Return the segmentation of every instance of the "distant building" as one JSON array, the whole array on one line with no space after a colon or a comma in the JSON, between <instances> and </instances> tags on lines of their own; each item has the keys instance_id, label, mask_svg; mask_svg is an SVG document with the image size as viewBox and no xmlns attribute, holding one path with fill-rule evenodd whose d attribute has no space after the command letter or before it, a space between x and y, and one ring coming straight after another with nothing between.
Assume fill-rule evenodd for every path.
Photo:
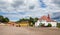
<instances>
[{"instance_id":1,"label":"distant building","mask_svg":"<svg viewBox=\"0 0 60 35\"><path fill-rule=\"evenodd\" d=\"M16 26L16 23L14 22L8 22L7 25L12 26Z\"/></svg>"},{"instance_id":2,"label":"distant building","mask_svg":"<svg viewBox=\"0 0 60 35\"><path fill-rule=\"evenodd\" d=\"M18 23L21 27L28 27L29 26L29 22L27 21L22 21Z\"/></svg>"},{"instance_id":3,"label":"distant building","mask_svg":"<svg viewBox=\"0 0 60 35\"><path fill-rule=\"evenodd\" d=\"M39 26L40 23L44 24L44 26L47 26L49 22L52 26L52 27L56 27L57 26L57 22L51 19L49 13L48 16L43 16L40 18L39 19L35 24L35 26Z\"/></svg>"}]
</instances>

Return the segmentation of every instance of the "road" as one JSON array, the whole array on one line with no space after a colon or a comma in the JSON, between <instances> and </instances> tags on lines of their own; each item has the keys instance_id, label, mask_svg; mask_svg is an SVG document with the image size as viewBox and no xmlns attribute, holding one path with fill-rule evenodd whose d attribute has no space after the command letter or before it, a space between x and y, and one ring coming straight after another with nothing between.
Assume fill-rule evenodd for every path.
<instances>
[{"instance_id":1,"label":"road","mask_svg":"<svg viewBox=\"0 0 60 35\"><path fill-rule=\"evenodd\" d=\"M60 35L60 29L56 28L40 28L28 27L19 27L7 26L0 26L0 35Z\"/></svg>"}]
</instances>

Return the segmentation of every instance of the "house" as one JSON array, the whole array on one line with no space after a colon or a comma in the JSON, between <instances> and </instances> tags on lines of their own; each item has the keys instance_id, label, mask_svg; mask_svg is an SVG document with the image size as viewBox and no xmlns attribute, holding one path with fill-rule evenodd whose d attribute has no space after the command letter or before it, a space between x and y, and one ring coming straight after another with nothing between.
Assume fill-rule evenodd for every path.
<instances>
[{"instance_id":1,"label":"house","mask_svg":"<svg viewBox=\"0 0 60 35\"><path fill-rule=\"evenodd\" d=\"M45 25L43 26L47 26L49 23L53 26L51 27L56 27L57 26L57 22L56 21L51 19L49 13L48 16L43 16L40 18L38 20L35 24L35 26L40 26L38 25L42 23L43 24Z\"/></svg>"},{"instance_id":2,"label":"house","mask_svg":"<svg viewBox=\"0 0 60 35\"><path fill-rule=\"evenodd\" d=\"M29 22L27 21L22 21L18 23L21 27L28 27L29 26Z\"/></svg>"}]
</instances>

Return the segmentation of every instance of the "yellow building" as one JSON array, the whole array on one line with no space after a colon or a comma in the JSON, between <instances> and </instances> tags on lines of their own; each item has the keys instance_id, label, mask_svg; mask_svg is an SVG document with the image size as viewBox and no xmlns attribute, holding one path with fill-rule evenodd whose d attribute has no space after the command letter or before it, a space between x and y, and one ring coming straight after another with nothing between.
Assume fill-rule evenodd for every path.
<instances>
[{"instance_id":1,"label":"yellow building","mask_svg":"<svg viewBox=\"0 0 60 35\"><path fill-rule=\"evenodd\" d=\"M18 23L21 27L28 27L29 26L29 22L27 21L22 21Z\"/></svg>"}]
</instances>

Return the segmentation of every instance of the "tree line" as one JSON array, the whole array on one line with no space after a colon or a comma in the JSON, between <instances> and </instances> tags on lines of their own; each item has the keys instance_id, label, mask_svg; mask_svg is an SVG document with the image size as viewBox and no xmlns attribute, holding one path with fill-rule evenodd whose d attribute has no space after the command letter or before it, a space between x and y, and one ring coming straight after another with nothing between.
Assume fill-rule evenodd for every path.
<instances>
[{"instance_id":1,"label":"tree line","mask_svg":"<svg viewBox=\"0 0 60 35\"><path fill-rule=\"evenodd\" d=\"M0 22L4 23L8 23L9 21L10 20L6 17L4 17L0 15Z\"/></svg>"}]
</instances>

